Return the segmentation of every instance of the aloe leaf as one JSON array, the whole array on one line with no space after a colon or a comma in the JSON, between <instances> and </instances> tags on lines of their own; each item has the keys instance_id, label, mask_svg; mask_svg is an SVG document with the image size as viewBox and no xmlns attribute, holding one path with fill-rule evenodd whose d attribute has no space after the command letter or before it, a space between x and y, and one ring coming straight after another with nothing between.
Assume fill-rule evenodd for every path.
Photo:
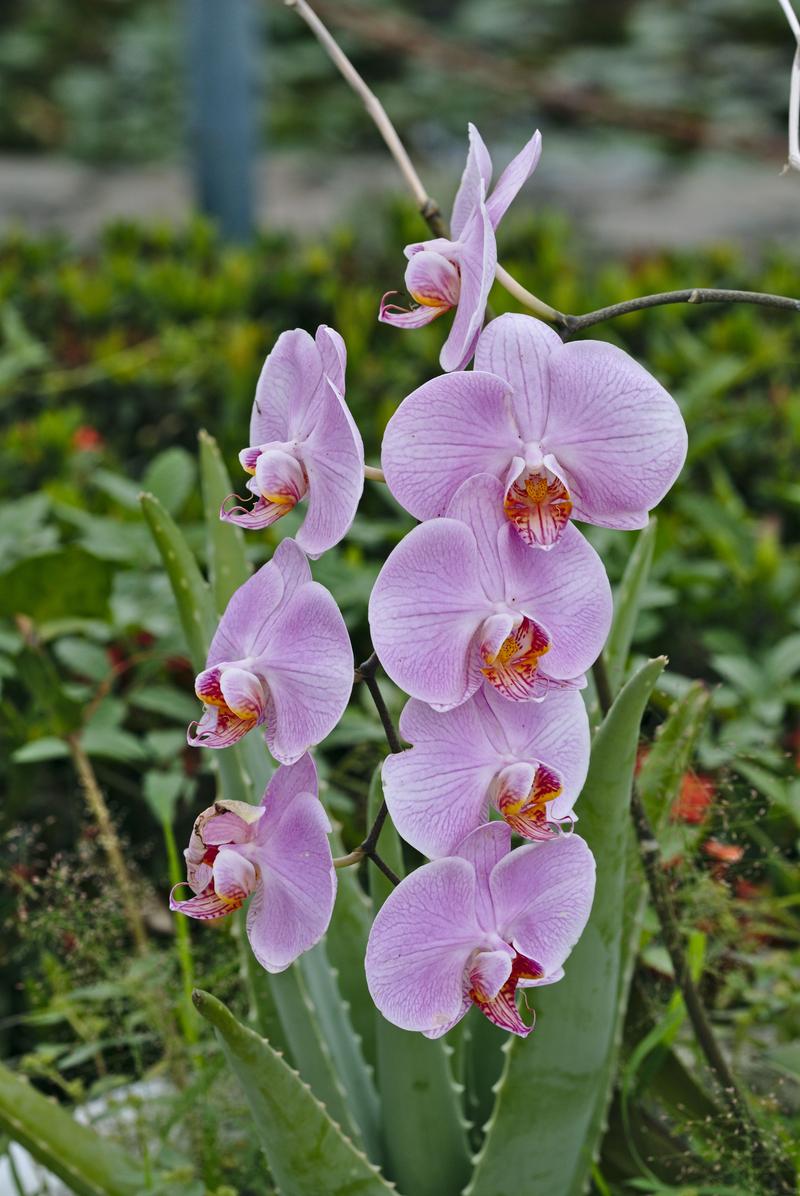
<instances>
[{"instance_id":1,"label":"aloe leaf","mask_svg":"<svg viewBox=\"0 0 800 1196\"><path fill-rule=\"evenodd\" d=\"M331 922L325 940L326 952L332 966L336 969L339 989L349 1008L350 1021L361 1042L361 1050L368 1063L375 1067L375 1009L367 988L364 967L366 945L373 918L372 904L360 884L356 867L338 870L338 884L336 901ZM344 854L338 835L334 834L331 841L332 850L338 855Z\"/></svg>"},{"instance_id":2,"label":"aloe leaf","mask_svg":"<svg viewBox=\"0 0 800 1196\"><path fill-rule=\"evenodd\" d=\"M207 552L212 592L217 612L222 613L235 590L247 580L251 572L245 549L243 532L239 527L220 518L220 507L225 498L231 493L232 484L216 440L205 429L198 433L201 484L206 528Z\"/></svg>"},{"instance_id":3,"label":"aloe leaf","mask_svg":"<svg viewBox=\"0 0 800 1196\"><path fill-rule=\"evenodd\" d=\"M206 992L195 992L194 998L197 1009L217 1030L227 1061L242 1085L258 1136L277 1186L284 1196L342 1196L388 1196L393 1190L367 1158L339 1129L324 1106L270 1045L251 1030L241 1025L223 1004Z\"/></svg>"},{"instance_id":4,"label":"aloe leaf","mask_svg":"<svg viewBox=\"0 0 800 1196\"><path fill-rule=\"evenodd\" d=\"M382 1157L379 1102L372 1073L365 1061L358 1038L349 1019L347 1006L341 997L336 974L327 956L325 943L321 943L301 957L299 964L307 990L315 1009L322 1036L329 1048L337 1075L345 1092L348 1110L356 1121L368 1154L373 1161L380 1162Z\"/></svg>"},{"instance_id":5,"label":"aloe leaf","mask_svg":"<svg viewBox=\"0 0 800 1196\"><path fill-rule=\"evenodd\" d=\"M674 800L679 794L683 776L690 765L696 742L708 716L711 694L701 682L695 682L673 707L659 729L638 777L638 786L649 820L656 830L662 825Z\"/></svg>"},{"instance_id":6,"label":"aloe leaf","mask_svg":"<svg viewBox=\"0 0 800 1196\"><path fill-rule=\"evenodd\" d=\"M348 1107L347 1095L338 1075L332 1052L324 1034L300 966L296 963L285 971L271 976L269 986L280 1020L284 1036L299 1074L346 1134L362 1143L358 1126Z\"/></svg>"},{"instance_id":7,"label":"aloe leaf","mask_svg":"<svg viewBox=\"0 0 800 1196\"><path fill-rule=\"evenodd\" d=\"M640 610L645 587L649 577L655 545L657 522L652 516L648 524L639 535L629 558L621 581L614 594L614 615L611 629L604 653L608 675L612 693L616 694L623 679L637 618Z\"/></svg>"},{"instance_id":8,"label":"aloe leaf","mask_svg":"<svg viewBox=\"0 0 800 1196\"><path fill-rule=\"evenodd\" d=\"M619 997L623 952L623 917L629 825L628 810L641 718L651 692L666 662L660 657L643 665L626 684L595 735L588 778L578 805L579 829L594 853L597 865L597 885L593 909L586 929L567 962L565 978L553 986L534 991L538 1027L528 1040L515 1039L508 1048L507 1062L472 1183L466 1188L470 1196L517 1196L521 1189L533 1196L578 1196L587 1186L603 1128L614 1072L624 1009Z\"/></svg>"},{"instance_id":9,"label":"aloe leaf","mask_svg":"<svg viewBox=\"0 0 800 1196\"><path fill-rule=\"evenodd\" d=\"M444 1039L433 1040L398 1028L386 1021L376 1010L377 1080L382 1109L388 1174L408 1196L457 1196L469 1176L470 1165L465 1122L461 1106L462 1087L454 1082ZM378 844L379 855L401 877L404 871L402 845L391 821L386 819ZM392 889L391 883L373 864L369 863L370 888L376 908L382 904ZM382 800L380 773L378 768L372 777L368 805L369 824L373 821Z\"/></svg>"},{"instance_id":10,"label":"aloe leaf","mask_svg":"<svg viewBox=\"0 0 800 1196\"><path fill-rule=\"evenodd\" d=\"M0 1063L0 1129L23 1147L40 1163L60 1179L78 1196L134 1196L149 1189L147 1178L137 1163L114 1144L87 1127L75 1121L71 1115L53 1100L47 1098L5 1066Z\"/></svg>"}]
</instances>

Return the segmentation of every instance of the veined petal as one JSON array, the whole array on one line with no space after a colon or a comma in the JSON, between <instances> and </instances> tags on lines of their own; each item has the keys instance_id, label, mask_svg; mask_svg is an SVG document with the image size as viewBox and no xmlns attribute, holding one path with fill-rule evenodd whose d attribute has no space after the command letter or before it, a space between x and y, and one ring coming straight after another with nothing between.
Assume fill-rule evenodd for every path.
<instances>
[{"instance_id":1,"label":"veined petal","mask_svg":"<svg viewBox=\"0 0 800 1196\"><path fill-rule=\"evenodd\" d=\"M198 675L195 681L195 693L200 700L209 705L224 705L225 701L221 688L221 669L215 666L204 670Z\"/></svg>"},{"instance_id":2,"label":"veined petal","mask_svg":"<svg viewBox=\"0 0 800 1196\"><path fill-rule=\"evenodd\" d=\"M504 170L486 203L487 209L492 225L495 229L523 185L536 168L541 154L541 133L537 130L523 148L512 160Z\"/></svg>"},{"instance_id":3,"label":"veined petal","mask_svg":"<svg viewBox=\"0 0 800 1196\"><path fill-rule=\"evenodd\" d=\"M294 504L269 501L259 496L254 496L251 500L232 493L225 499L220 509L220 519L250 530L261 530L274 524L292 509ZM243 505L249 502L250 506Z\"/></svg>"},{"instance_id":4,"label":"veined petal","mask_svg":"<svg viewBox=\"0 0 800 1196\"><path fill-rule=\"evenodd\" d=\"M460 286L459 268L443 254L427 250L422 250L411 257L405 271L405 283L406 289L415 302L421 306L446 309L454 306L459 302Z\"/></svg>"},{"instance_id":5,"label":"veined petal","mask_svg":"<svg viewBox=\"0 0 800 1196\"><path fill-rule=\"evenodd\" d=\"M469 146L466 165L454 201L451 217L451 231L454 238L460 236L481 199L488 191L492 175L492 162L487 148L479 132L473 124L469 122L468 129Z\"/></svg>"},{"instance_id":6,"label":"veined petal","mask_svg":"<svg viewBox=\"0 0 800 1196\"><path fill-rule=\"evenodd\" d=\"M316 401L319 386L323 379L323 362L319 349L310 335L303 328L282 332L265 362L257 384L250 425L250 444L255 445L305 439Z\"/></svg>"},{"instance_id":7,"label":"veined petal","mask_svg":"<svg viewBox=\"0 0 800 1196\"><path fill-rule=\"evenodd\" d=\"M495 821L480 826L471 832L456 848L452 855L467 860L475 870L476 878L476 914L479 925L493 937L496 937L496 927L497 921L492 901L490 885L490 876L497 863L511 850L511 834L507 824Z\"/></svg>"},{"instance_id":8,"label":"veined petal","mask_svg":"<svg viewBox=\"0 0 800 1196\"><path fill-rule=\"evenodd\" d=\"M390 489L399 502L419 520L444 515L448 503L463 482L476 474L489 473L502 477L511 459L520 446L510 407L510 388L504 380L494 375L472 371L446 374L424 384L405 398L386 426L382 448L382 466Z\"/></svg>"},{"instance_id":9,"label":"veined petal","mask_svg":"<svg viewBox=\"0 0 800 1196\"><path fill-rule=\"evenodd\" d=\"M534 620L523 616L521 621L501 643L495 652L482 650L482 656L485 663L481 670L487 681L505 698L511 701L529 701L543 698L540 671L540 660L551 649L551 638L546 629Z\"/></svg>"},{"instance_id":10,"label":"veined petal","mask_svg":"<svg viewBox=\"0 0 800 1196\"><path fill-rule=\"evenodd\" d=\"M238 906L229 902L217 894L214 890L213 885L210 885L200 893L184 901L180 901L175 898L175 893L182 885L173 886L169 899L169 908L174 912L179 912L198 920L212 920L232 913Z\"/></svg>"},{"instance_id":11,"label":"veined petal","mask_svg":"<svg viewBox=\"0 0 800 1196\"><path fill-rule=\"evenodd\" d=\"M460 276L460 296L450 333L440 353L440 365L445 372L464 369L472 358L483 323L489 294L493 284L497 262L497 253L494 232L486 210L485 203L481 200L459 238L458 265Z\"/></svg>"},{"instance_id":12,"label":"veined petal","mask_svg":"<svg viewBox=\"0 0 800 1196\"><path fill-rule=\"evenodd\" d=\"M207 667L225 662L234 662L258 655L269 638L282 602L303 582L310 579L310 571L306 558L294 541L286 539L277 547L271 561L264 565L233 594L222 617L209 649Z\"/></svg>"},{"instance_id":13,"label":"veined petal","mask_svg":"<svg viewBox=\"0 0 800 1196\"><path fill-rule=\"evenodd\" d=\"M291 508L303 497L307 489L307 481L302 464L295 456L280 449L266 449L257 457L255 469L255 480L260 494L266 501Z\"/></svg>"},{"instance_id":14,"label":"veined petal","mask_svg":"<svg viewBox=\"0 0 800 1196\"><path fill-rule=\"evenodd\" d=\"M457 706L478 686L471 665L472 639L486 611L486 598L479 583L476 541L469 527L452 519L438 519L415 528L390 554L375 584L369 601L369 620L373 644L390 678L410 695L442 708Z\"/></svg>"},{"instance_id":15,"label":"veined petal","mask_svg":"<svg viewBox=\"0 0 800 1196\"><path fill-rule=\"evenodd\" d=\"M442 306L422 305L409 309L405 309L395 304L386 303L388 299L398 292L388 292L382 297L379 313L379 321L399 328L412 329L422 327L430 323L439 316L449 310L449 306Z\"/></svg>"},{"instance_id":16,"label":"veined petal","mask_svg":"<svg viewBox=\"0 0 800 1196\"><path fill-rule=\"evenodd\" d=\"M235 715L243 719L249 719L256 723L263 719L266 707L264 685L251 671L235 667L222 668L220 683L222 694L228 709Z\"/></svg>"},{"instance_id":17,"label":"veined petal","mask_svg":"<svg viewBox=\"0 0 800 1196\"><path fill-rule=\"evenodd\" d=\"M319 352L325 375L332 386L343 395L345 389L346 349L344 341L340 333L328 325L320 325L315 334L315 344Z\"/></svg>"},{"instance_id":18,"label":"veined petal","mask_svg":"<svg viewBox=\"0 0 800 1196\"><path fill-rule=\"evenodd\" d=\"M595 879L595 862L588 845L575 833L540 843L526 845L512 852L499 862L491 874L490 883L499 934L519 952L538 961L545 977L560 968L578 939L588 919L593 900Z\"/></svg>"},{"instance_id":19,"label":"veined petal","mask_svg":"<svg viewBox=\"0 0 800 1196\"><path fill-rule=\"evenodd\" d=\"M618 347L595 341L583 341L561 347L552 357L550 401L542 443L566 473L575 508L574 517L605 526L644 526L648 510L656 505L673 484L685 460L687 441L685 424L677 404L652 375Z\"/></svg>"},{"instance_id":20,"label":"veined petal","mask_svg":"<svg viewBox=\"0 0 800 1196\"><path fill-rule=\"evenodd\" d=\"M475 918L475 871L464 859L453 858L433 861L410 874L391 893L377 914L369 936L365 965L369 991L381 1014L398 1027L434 1035L442 1032L466 1012L464 985L466 965L474 949L480 947L484 936Z\"/></svg>"},{"instance_id":21,"label":"veined petal","mask_svg":"<svg viewBox=\"0 0 800 1196\"><path fill-rule=\"evenodd\" d=\"M492 951L480 951L474 957L469 966L469 983L472 1000L488 1001L496 997L508 979L511 972L514 952L511 948Z\"/></svg>"},{"instance_id":22,"label":"veined petal","mask_svg":"<svg viewBox=\"0 0 800 1196\"><path fill-rule=\"evenodd\" d=\"M363 442L345 402L343 395L330 381L326 381L324 395L319 407L317 419L304 447L304 460L309 483L307 515L297 535L297 542L312 558L316 558L339 542L347 533L354 519L364 487L364 455Z\"/></svg>"},{"instance_id":23,"label":"veined petal","mask_svg":"<svg viewBox=\"0 0 800 1196\"><path fill-rule=\"evenodd\" d=\"M560 538L569 520L573 505L568 491L562 480L546 469L542 468L533 470L525 469L509 486L504 497L504 512L526 545L546 549L552 548Z\"/></svg>"},{"instance_id":24,"label":"veined petal","mask_svg":"<svg viewBox=\"0 0 800 1196\"><path fill-rule=\"evenodd\" d=\"M248 910L247 931L253 951L260 964L269 972L280 972L290 965L297 957L320 941L330 922L337 885L328 838L330 823L316 795L316 773L309 757L304 757L288 769L284 765L276 771L262 799L266 815L259 827L257 849L261 878Z\"/></svg>"},{"instance_id":25,"label":"veined petal","mask_svg":"<svg viewBox=\"0 0 800 1196\"><path fill-rule=\"evenodd\" d=\"M538 762L510 764L500 772L495 781L494 801L497 808L512 831L527 839L537 841L549 839L559 832L548 820L548 809L563 790L561 779L554 770Z\"/></svg>"},{"instance_id":26,"label":"veined petal","mask_svg":"<svg viewBox=\"0 0 800 1196\"><path fill-rule=\"evenodd\" d=\"M495 996L487 995L479 986L480 982L470 990L471 998L486 1017L500 1028L525 1038L534 1028L533 1024L529 1026L524 1023L517 1009L515 997L517 987L528 982L541 980L542 970L537 961L529 959L517 953L513 959L509 976Z\"/></svg>"},{"instance_id":27,"label":"veined petal","mask_svg":"<svg viewBox=\"0 0 800 1196\"><path fill-rule=\"evenodd\" d=\"M324 739L338 722L347 704L353 684L354 666L352 648L342 616L331 594L318 583L310 582L301 587L285 605L259 664L267 680L269 695L265 732L270 751L282 764L293 764L310 747Z\"/></svg>"},{"instance_id":28,"label":"veined petal","mask_svg":"<svg viewBox=\"0 0 800 1196\"><path fill-rule=\"evenodd\" d=\"M562 350L562 342L557 333L544 323L531 317L508 313L500 316L488 324L481 334L476 348L474 369L495 374L507 381L513 390L513 406L518 429L524 442L539 442L547 422L550 399L550 361L552 356Z\"/></svg>"},{"instance_id":29,"label":"veined petal","mask_svg":"<svg viewBox=\"0 0 800 1196\"><path fill-rule=\"evenodd\" d=\"M222 846L216 856L213 865L213 881L216 894L233 909L239 908L256 885L256 873L253 864L235 849Z\"/></svg>"},{"instance_id":30,"label":"veined petal","mask_svg":"<svg viewBox=\"0 0 800 1196\"><path fill-rule=\"evenodd\" d=\"M227 747L237 742L256 725L253 719L240 717L232 713L227 707L207 706L200 720L190 725L187 731L187 741L189 745L220 749Z\"/></svg>"}]
</instances>

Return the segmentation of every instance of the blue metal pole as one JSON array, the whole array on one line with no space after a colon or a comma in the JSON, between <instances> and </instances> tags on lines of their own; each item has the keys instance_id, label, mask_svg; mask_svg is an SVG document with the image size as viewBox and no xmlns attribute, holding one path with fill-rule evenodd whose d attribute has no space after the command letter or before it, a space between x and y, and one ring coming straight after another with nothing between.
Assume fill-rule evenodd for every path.
<instances>
[{"instance_id":1,"label":"blue metal pole","mask_svg":"<svg viewBox=\"0 0 800 1196\"><path fill-rule=\"evenodd\" d=\"M251 239L253 231L253 198L252 165L256 141L254 125L255 69L254 49L259 42L253 0L185 0L187 43L190 142L196 199L201 209L217 221L224 237L229 240L243 242Z\"/></svg>"}]
</instances>

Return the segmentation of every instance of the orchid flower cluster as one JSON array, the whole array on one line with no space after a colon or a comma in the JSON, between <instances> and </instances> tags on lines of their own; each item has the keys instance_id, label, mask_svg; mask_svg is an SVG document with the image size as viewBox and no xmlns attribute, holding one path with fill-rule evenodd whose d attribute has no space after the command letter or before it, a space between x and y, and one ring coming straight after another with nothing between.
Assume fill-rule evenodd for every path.
<instances>
[{"instance_id":1,"label":"orchid flower cluster","mask_svg":"<svg viewBox=\"0 0 800 1196\"><path fill-rule=\"evenodd\" d=\"M429 860L395 887L375 917L366 953L367 985L380 1012L395 1025L435 1038L447 1032L475 1004L492 1022L522 1037L532 1029L517 1011L516 990L556 982L590 915L596 874L592 853L574 829L573 808L587 775L591 737L581 690L611 628L612 600L604 565L572 520L618 529L640 529L682 469L687 435L677 404L648 372L613 345L589 340L568 344L537 318L512 313L486 322L486 305L497 264L496 231L502 216L538 162L542 143L538 131L490 189L492 162L478 131L470 125L468 158L451 217L452 236L407 246L406 287L416 306L405 311L382 300L379 319L403 328L417 328L455 307L455 316L439 361L444 371L403 399L385 430L381 464L392 495L420 522L387 557L370 597L369 622L374 648L387 675L409 696L399 727L410 748L387 757L382 770L386 805L399 834ZM190 744L223 750L259 726L278 766L258 806L221 800L197 818L186 855L189 897L170 906L194 918L218 918L250 901L246 929L256 958L267 971L280 972L323 937L333 911L337 879L311 749L331 733L348 703L354 676L353 652L333 595L312 579L308 563L344 538L355 515L365 481L363 443L345 402L345 346L338 333L322 325L314 337L299 329L281 334L258 381L247 446L240 455L250 498L226 500L220 517L250 529L266 528L305 499L306 515L295 539L283 539L270 560L230 599L196 684L204 715L188 729Z\"/></svg>"}]
</instances>

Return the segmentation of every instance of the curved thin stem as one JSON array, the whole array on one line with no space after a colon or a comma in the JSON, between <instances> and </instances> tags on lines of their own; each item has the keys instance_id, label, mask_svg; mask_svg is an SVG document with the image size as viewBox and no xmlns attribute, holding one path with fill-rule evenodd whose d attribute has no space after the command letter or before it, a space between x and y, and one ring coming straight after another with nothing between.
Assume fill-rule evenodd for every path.
<instances>
[{"instance_id":1,"label":"curved thin stem","mask_svg":"<svg viewBox=\"0 0 800 1196\"><path fill-rule=\"evenodd\" d=\"M364 478L380 482L385 483L386 479L383 470L377 467L365 465L364 468Z\"/></svg>"},{"instance_id":2,"label":"curved thin stem","mask_svg":"<svg viewBox=\"0 0 800 1196\"><path fill-rule=\"evenodd\" d=\"M800 299L791 297L759 292L711 288L687 288L643 296L611 305L580 315L565 315L556 323L561 323L560 334L565 341L576 333L603 322L637 311L654 307L682 303L702 304L707 303L747 303L800 312Z\"/></svg>"},{"instance_id":3,"label":"curved thin stem","mask_svg":"<svg viewBox=\"0 0 800 1196\"><path fill-rule=\"evenodd\" d=\"M495 275L497 282L501 285L520 303L543 318L559 324L569 318L534 295L519 283L505 268L498 264Z\"/></svg>"}]
</instances>

